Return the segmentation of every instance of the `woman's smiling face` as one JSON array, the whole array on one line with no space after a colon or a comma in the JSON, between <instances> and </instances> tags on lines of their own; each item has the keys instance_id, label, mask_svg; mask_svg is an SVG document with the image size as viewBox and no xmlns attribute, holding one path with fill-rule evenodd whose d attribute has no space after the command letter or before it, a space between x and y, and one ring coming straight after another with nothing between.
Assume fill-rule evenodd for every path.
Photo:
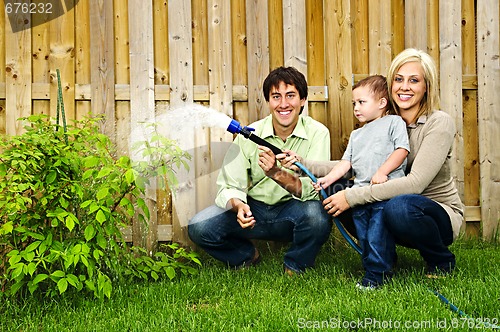
<instances>
[{"instance_id":1,"label":"woman's smiling face","mask_svg":"<svg viewBox=\"0 0 500 332\"><path fill-rule=\"evenodd\" d=\"M406 111L415 114L418 112L421 101L424 97L427 90L422 67L419 62L408 62L400 67L394 76L392 84L391 94L394 101L398 106L401 113Z\"/></svg>"}]
</instances>

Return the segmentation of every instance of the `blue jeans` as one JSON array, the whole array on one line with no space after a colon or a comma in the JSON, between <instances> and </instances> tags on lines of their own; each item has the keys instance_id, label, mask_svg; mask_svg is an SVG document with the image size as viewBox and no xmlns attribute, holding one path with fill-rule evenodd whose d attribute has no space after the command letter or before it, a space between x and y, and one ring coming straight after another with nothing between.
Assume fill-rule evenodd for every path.
<instances>
[{"instance_id":1,"label":"blue jeans","mask_svg":"<svg viewBox=\"0 0 500 332\"><path fill-rule=\"evenodd\" d=\"M397 196L387 201L383 211L383 218L385 225L394 238L395 242L404 246L419 250L420 254L426 263L429 270L434 271L437 269L449 272L455 267L455 255L447 248L453 241L453 232L449 216L445 210L437 203L428 198L421 195L411 194L413 195L403 195Z\"/></svg>"},{"instance_id":2,"label":"blue jeans","mask_svg":"<svg viewBox=\"0 0 500 332\"><path fill-rule=\"evenodd\" d=\"M395 255L395 242L393 237L385 227L382 212L387 201L382 201L355 207L352 214L359 244L362 250L362 262L365 272L365 279L369 280L374 284L381 284L392 275L392 268Z\"/></svg>"},{"instance_id":3,"label":"blue jeans","mask_svg":"<svg viewBox=\"0 0 500 332\"><path fill-rule=\"evenodd\" d=\"M256 239L291 242L291 246L286 253L284 259L285 266L297 272L303 272L306 268L314 266L315 259L321 248L328 238L332 225L330 218L319 201L301 201L293 199L276 205L270 205L248 198L248 204L256 221L254 228L242 228L237 221L235 212L215 206L211 206L201 211L192 218L188 226L188 234L192 241L213 257L232 267L237 267L248 263L252 260L255 250L251 239Z\"/></svg>"}]
</instances>

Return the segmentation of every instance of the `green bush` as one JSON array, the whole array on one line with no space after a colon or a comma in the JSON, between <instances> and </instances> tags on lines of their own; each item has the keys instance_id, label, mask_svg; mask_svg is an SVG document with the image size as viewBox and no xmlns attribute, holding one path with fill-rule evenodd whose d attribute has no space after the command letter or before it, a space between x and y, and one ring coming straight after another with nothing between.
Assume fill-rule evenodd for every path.
<instances>
[{"instance_id":1,"label":"green bush","mask_svg":"<svg viewBox=\"0 0 500 332\"><path fill-rule=\"evenodd\" d=\"M175 168L187 167L186 160L191 157L179 148L176 143L157 134L153 125L151 140L138 143L133 149L147 160L136 162L125 156L117 157L110 139L99 132L99 118L87 118L67 128L54 124L48 116L38 115L20 119L27 122L25 134L1 138L0 145L0 279L1 293L6 296L29 292L52 296L70 291L92 292L97 298L111 297L113 283L125 278L136 278L146 280L165 278L173 279L178 273L193 274L197 272L194 266L201 264L195 253L189 252L175 243L165 246L165 250L148 255L143 249L126 246L120 230L123 226L130 225L134 217L147 224L150 213L144 199L146 187L176 185Z\"/></svg>"}]
</instances>

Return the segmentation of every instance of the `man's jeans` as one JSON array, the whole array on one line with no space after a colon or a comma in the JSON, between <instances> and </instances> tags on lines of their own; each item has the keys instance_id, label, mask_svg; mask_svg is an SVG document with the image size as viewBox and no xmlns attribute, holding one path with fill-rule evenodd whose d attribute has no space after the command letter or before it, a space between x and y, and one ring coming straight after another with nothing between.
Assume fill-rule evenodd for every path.
<instances>
[{"instance_id":1,"label":"man's jeans","mask_svg":"<svg viewBox=\"0 0 500 332\"><path fill-rule=\"evenodd\" d=\"M388 231L392 234L396 243L418 250L425 261L429 270L432 271L437 269L450 272L455 266L455 255L449 251L448 247L453 241L453 232L449 216L445 210L439 204L428 198L421 195L411 194L413 195L403 195L397 196L387 201L383 211L383 219Z\"/></svg>"},{"instance_id":2,"label":"man's jeans","mask_svg":"<svg viewBox=\"0 0 500 332\"><path fill-rule=\"evenodd\" d=\"M355 207L352 214L358 238L359 244L362 250L362 263L365 270L365 278L375 284L383 284L385 280L393 273L391 271L395 255L395 244L394 239L385 226L382 214L385 205L388 201L382 201Z\"/></svg>"},{"instance_id":3,"label":"man's jeans","mask_svg":"<svg viewBox=\"0 0 500 332\"><path fill-rule=\"evenodd\" d=\"M319 201L301 201L293 199L283 203L271 206L249 198L248 203L256 222L253 228L242 228L237 221L236 213L230 210L226 210L216 206L211 206L201 211L190 220L188 231L191 240L215 258L234 268L248 263L252 260L255 250L254 246L250 239L256 239L291 242L291 246L286 253L284 259L285 266L297 272L303 272L306 268L314 266L315 259L321 247L327 241L332 225L330 218Z\"/></svg>"}]
</instances>

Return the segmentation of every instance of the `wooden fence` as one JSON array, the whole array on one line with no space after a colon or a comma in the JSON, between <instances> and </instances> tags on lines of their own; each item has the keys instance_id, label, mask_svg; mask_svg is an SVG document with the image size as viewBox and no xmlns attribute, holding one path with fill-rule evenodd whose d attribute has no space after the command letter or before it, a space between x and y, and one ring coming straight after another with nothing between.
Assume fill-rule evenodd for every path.
<instances>
[{"instance_id":1,"label":"wooden fence","mask_svg":"<svg viewBox=\"0 0 500 332\"><path fill-rule=\"evenodd\" d=\"M466 233L489 239L497 234L500 215L500 180L499 124L500 113L499 24L500 8L498 0L180 0L88 0L30 1L39 7L49 4L55 9L50 13L45 9L29 14L30 0L0 0L4 10L0 12L0 132L9 135L21 133L18 117L41 113L55 115L57 99L56 69L60 69L67 117L78 119L90 113L107 115L102 130L113 139L121 153L128 154L132 133L140 121L155 121L172 109L193 104L206 105L235 119L245 125L266 115L267 109L261 90L263 80L270 70L281 65L293 65L306 74L311 89L306 113L330 127L333 158L340 158L351 131L358 126L352 114L351 87L354 82L370 74L385 74L392 58L406 47L425 49L434 57L440 69L442 109L454 117L457 129L453 163L453 171L462 198L466 206ZM220 142L229 142L233 137L217 128L192 129L187 122L181 140L194 146L191 171L179 174L185 181L174 193L151 190L148 194L149 206L158 208L147 230L136 228L128 233L137 244L152 246L159 240L187 241L184 225L196 212L212 203L215 195L214 179L223 153Z\"/></svg>"}]
</instances>

